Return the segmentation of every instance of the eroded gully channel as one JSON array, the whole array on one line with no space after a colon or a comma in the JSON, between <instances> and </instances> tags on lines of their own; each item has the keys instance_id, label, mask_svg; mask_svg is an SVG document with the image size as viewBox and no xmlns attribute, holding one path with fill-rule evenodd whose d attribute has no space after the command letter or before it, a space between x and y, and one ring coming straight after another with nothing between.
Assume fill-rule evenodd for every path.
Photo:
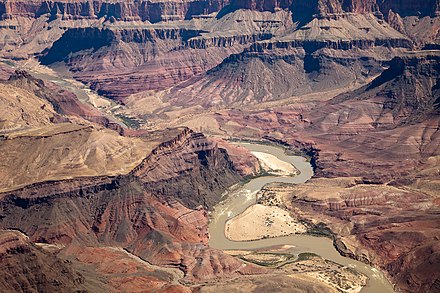
<instances>
[{"instance_id":1,"label":"eroded gully channel","mask_svg":"<svg viewBox=\"0 0 440 293\"><path fill-rule=\"evenodd\" d=\"M311 252L319 255L327 259L352 268L366 275L369 279L367 285L362 289L361 293L382 293L395 292L391 284L380 271L366 264L340 255L334 247L332 242L329 238L304 235L297 235L287 236L242 242L232 241L226 238L225 233L225 225L228 220L244 212L247 208L256 203L256 194L265 184L274 182L302 184L309 180L313 175L313 169L309 162L303 157L285 155L284 149L273 146L245 143L238 143L236 144L245 147L251 151L255 151L267 153L275 156L279 159L292 164L302 173L293 177L267 176L255 178L250 181L239 188L235 189L224 196L225 199L216 206L212 212L209 228L210 236L209 244L211 247L223 250L252 250L272 247L282 245L292 245L295 253Z\"/></svg>"}]
</instances>

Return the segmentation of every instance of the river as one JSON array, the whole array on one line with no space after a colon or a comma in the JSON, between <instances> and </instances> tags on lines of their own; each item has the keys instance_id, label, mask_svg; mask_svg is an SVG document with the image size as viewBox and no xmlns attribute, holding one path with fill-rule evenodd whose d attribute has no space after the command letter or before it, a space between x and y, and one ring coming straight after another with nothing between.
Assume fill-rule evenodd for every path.
<instances>
[{"instance_id":1,"label":"river","mask_svg":"<svg viewBox=\"0 0 440 293\"><path fill-rule=\"evenodd\" d=\"M209 245L214 248L225 250L251 250L271 247L281 245L293 245L295 253L309 252L317 254L327 259L343 265L351 267L364 274L369 278L368 284L362 289L361 293L382 293L395 292L391 284L380 271L366 264L340 255L334 247L332 242L329 238L304 235L296 235L264 239L244 242L232 241L226 238L225 233L225 225L228 220L244 212L247 208L256 203L256 194L265 184L275 182L302 184L309 180L313 175L313 170L311 165L304 157L298 156L290 156L285 154L284 149L278 147L258 144L241 143L236 144L245 147L251 151L264 152L275 156L281 160L292 164L302 173L293 177L267 176L254 178L239 188L232 191L224 195L224 200L219 203L214 209L211 215L211 221L209 225L210 238Z\"/></svg>"}]
</instances>

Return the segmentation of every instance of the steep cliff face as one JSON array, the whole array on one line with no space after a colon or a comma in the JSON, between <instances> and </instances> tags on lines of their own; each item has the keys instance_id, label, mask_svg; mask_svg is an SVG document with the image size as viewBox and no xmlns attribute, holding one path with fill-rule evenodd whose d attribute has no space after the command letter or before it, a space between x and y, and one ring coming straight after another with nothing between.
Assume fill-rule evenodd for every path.
<instances>
[{"instance_id":1,"label":"steep cliff face","mask_svg":"<svg viewBox=\"0 0 440 293\"><path fill-rule=\"evenodd\" d=\"M335 247L341 254L378 266L387 271L389 276L402 292L437 292L440 273L438 266L440 262L437 236L440 230L437 214L439 210L434 198L419 192L397 188L385 185L371 184L364 184L357 178L331 178L313 179L303 185L291 186L279 184L267 185L259 195L259 201L267 204L270 200L272 195L277 195L290 210L304 220L321 223L321 232L329 228L333 233ZM425 206L423 210L416 208L421 205Z\"/></svg>"},{"instance_id":2,"label":"steep cliff face","mask_svg":"<svg viewBox=\"0 0 440 293\"><path fill-rule=\"evenodd\" d=\"M292 2L291 9L293 14L294 20L300 21L300 22L304 23L308 22L317 16L323 16L329 14L341 14L343 11L341 5L338 0L315 0L309 1L293 0Z\"/></svg>"},{"instance_id":3,"label":"steep cliff face","mask_svg":"<svg viewBox=\"0 0 440 293\"><path fill-rule=\"evenodd\" d=\"M320 0L306 1L294 0L276 1L251 0L247 1L232 1L231 5L238 8L262 11L273 11L277 9L290 9L299 20L309 19L315 15L320 16L331 14L340 14L344 12L365 13L373 13L380 12L387 15L390 10L398 13L403 16L416 16L420 15L425 16L427 15L434 16L439 9L439 4L437 0L417 1L369 0Z\"/></svg>"},{"instance_id":4,"label":"steep cliff face","mask_svg":"<svg viewBox=\"0 0 440 293\"><path fill-rule=\"evenodd\" d=\"M377 0L340 0L344 11L358 13L364 13L375 12L379 11L379 6L378 8Z\"/></svg>"},{"instance_id":5,"label":"steep cliff face","mask_svg":"<svg viewBox=\"0 0 440 293\"><path fill-rule=\"evenodd\" d=\"M396 31L392 27L370 14L364 15L344 15L337 18L316 18L290 34L253 43L241 53L232 55L205 74L193 78L171 90L167 97L173 104L182 105L202 105L206 107L216 107L224 105L241 105L288 98L314 92L344 87L356 80L362 80L379 73L382 60L386 60L394 51L407 49L412 47L412 43L407 37ZM210 99L205 99L209 92Z\"/></svg>"},{"instance_id":6,"label":"steep cliff face","mask_svg":"<svg viewBox=\"0 0 440 293\"><path fill-rule=\"evenodd\" d=\"M45 14L50 14L52 18L61 17L64 19L82 19L80 18L92 19L104 17L120 20L138 20L154 22L173 20L181 20L190 18L196 15L209 14L218 11L228 4L227 0L175 1L149 2L151 1L111 1L99 0L87 1L83 0L71 1L45 1L41 0L25 1L3 1L0 4L0 14L3 19L18 16L32 17L37 18Z\"/></svg>"},{"instance_id":7,"label":"steep cliff face","mask_svg":"<svg viewBox=\"0 0 440 293\"><path fill-rule=\"evenodd\" d=\"M176 137L157 146L145 160L129 174L115 177L93 177L38 183L1 195L1 227L19 229L27 233L32 241L62 244L68 246L82 245L95 246L99 244L122 247L151 262L159 265L174 266L184 271L186 279L191 282L252 272L257 273L261 271L250 266L245 268L239 260L215 250L209 249L206 245L208 238L207 228L208 220L206 212L202 206L209 207L218 201L225 188L237 182L240 178L224 150L219 149L203 136L183 128ZM200 257L213 257L215 262L197 262Z\"/></svg>"},{"instance_id":8,"label":"steep cliff face","mask_svg":"<svg viewBox=\"0 0 440 293\"><path fill-rule=\"evenodd\" d=\"M227 187L237 182L240 178L226 152L218 147L201 134L193 132L187 128L179 129L175 136L164 142L150 144L155 147L150 149L151 153L126 175L122 175L114 177L96 176L85 177L82 170L83 178L71 179L63 181L64 177L50 179L44 176L45 172L40 168L40 180L30 185L9 193L15 199L22 198L24 206L28 206L35 200L41 198L73 195L81 186L90 192L104 190L121 185L118 180L126 180L123 182L139 181L146 190L158 196L170 197L181 200L185 205L194 208L198 206L210 207L218 201L220 196ZM87 136L88 128L80 128L67 132L51 134L55 136L70 136L71 140L75 141L74 136ZM55 163L57 159L52 156L49 158L41 157L48 169L51 164L50 160ZM104 170L97 170L97 174L102 171L103 175L109 171L108 167ZM148 154L148 143L142 147ZM70 147L70 153L75 152ZM75 174L72 169L71 176ZM136 163L136 158L131 159ZM51 139L47 135L45 139ZM21 185L16 182L15 186ZM84 145L84 141L79 143ZM23 162L23 166L27 165Z\"/></svg>"},{"instance_id":9,"label":"steep cliff face","mask_svg":"<svg viewBox=\"0 0 440 293\"><path fill-rule=\"evenodd\" d=\"M366 178L372 182L386 182L395 178L409 176L414 170L422 167L430 157L439 155L438 143L440 138L438 129L439 121L439 94L437 89L438 77L438 58L434 52L411 54L405 57L398 57L391 63L391 67L372 82L358 90L340 95L327 101L309 103L305 102L294 104L286 109L283 104L272 111L258 110L248 111L244 114L234 111L223 111L221 115L216 116L220 125L226 125L230 135L253 135L261 137L266 135L280 139L314 154L317 167L315 174L321 177L337 177L358 176ZM435 178L438 173L433 169L425 174ZM347 67L346 65L336 74L341 75ZM226 121L233 121L237 126L232 126ZM229 89L234 85L229 82ZM246 125L253 125L251 129Z\"/></svg>"},{"instance_id":10,"label":"steep cliff face","mask_svg":"<svg viewBox=\"0 0 440 293\"><path fill-rule=\"evenodd\" d=\"M158 147L137 167L131 173L140 179L153 194L172 196L179 198L188 206L192 208L202 205L205 207L212 207L220 200L220 196L226 188L236 182L238 176L232 163L229 159L227 153L208 140L202 134L194 133L188 130L184 130L175 140L164 143Z\"/></svg>"},{"instance_id":11,"label":"steep cliff face","mask_svg":"<svg viewBox=\"0 0 440 293\"><path fill-rule=\"evenodd\" d=\"M108 97L125 102L128 96L150 90L166 90L194 77L199 77L218 65L226 62L235 54L243 52L260 52L302 48L310 53L320 49L345 50L368 50L380 47L388 48L394 54L391 48L412 49L414 39L419 47L435 40L436 23L430 25L430 20L425 20L415 28L407 19L399 21L402 17L393 10L384 10L374 1L321 1L234 1L214 18L202 17L196 18L189 22L175 22L171 24L150 25L132 22L130 26L121 21L111 20L105 22L101 20L88 26L81 22L56 20L48 23L59 31L55 34L53 28L46 31L44 20L40 17L32 30L42 29L41 34L49 34L50 38L44 43L42 38L15 31L4 38L10 42L16 39L16 43L5 44L5 54L13 54L33 48L31 52L38 51L37 47L48 47L39 58L45 65L63 60L74 74L74 78L90 85L92 89ZM140 5L145 2L135 4L114 2L113 5ZM291 22L296 20L296 14L303 18L301 24ZM424 31L423 37L418 37L420 31ZM381 16L381 11L386 15L385 19ZM425 26L431 26L430 30L425 30ZM57 39L61 36L51 47L51 42ZM407 10L416 9L409 6ZM417 10L412 15L418 15ZM385 20L391 22L391 27Z\"/></svg>"},{"instance_id":12,"label":"steep cliff face","mask_svg":"<svg viewBox=\"0 0 440 293\"><path fill-rule=\"evenodd\" d=\"M261 270L244 267L241 261L221 252L207 247L208 236L207 229L208 219L205 209L191 210L175 200L172 195L156 196L146 192L143 183L133 179L119 179L112 184L107 184L105 188L88 188L72 189L68 192L54 194L33 200L24 198L18 199L8 196L2 200L2 227L13 227L21 229L27 233L32 241L54 244L61 244L66 246L65 254L70 255L70 249L87 246L105 246L122 247L153 264L178 268L185 274L185 280L195 282L250 273L257 273ZM29 214L26 220L17 218ZM199 258L210 260L199 262ZM103 259L107 257L104 251Z\"/></svg>"},{"instance_id":13,"label":"steep cliff face","mask_svg":"<svg viewBox=\"0 0 440 293\"><path fill-rule=\"evenodd\" d=\"M237 11L226 16L222 19L216 19L200 20L199 24L195 25L188 23L184 26L167 26L151 25L128 27L107 24L103 27L95 28L71 28L49 49L45 51L40 59L45 65L58 61L65 61L76 79L90 84L92 88L109 97L123 99L131 94L149 90L163 90L208 70L220 63L229 55L240 52L247 46L259 40L269 39L273 34L284 32L291 24L292 20L287 12L280 12L272 14L264 14L248 11Z\"/></svg>"},{"instance_id":14,"label":"steep cliff face","mask_svg":"<svg viewBox=\"0 0 440 293\"><path fill-rule=\"evenodd\" d=\"M380 63L373 58L365 58L360 60L352 56L343 57L339 56L335 58L330 51L319 50L311 54L306 52L301 48L291 48L287 49L274 49L275 53L269 49L257 53L250 52L234 55L224 60L221 64L199 78L187 80L181 87L171 90L167 97L173 104L182 105L201 105L207 108L229 105L239 106L256 104L262 102L275 101L313 92L333 89L346 86L354 80L367 78L369 74L378 73L372 69ZM209 93L210 99L204 99Z\"/></svg>"},{"instance_id":15,"label":"steep cliff face","mask_svg":"<svg viewBox=\"0 0 440 293\"><path fill-rule=\"evenodd\" d=\"M405 124L423 121L428 117L438 114L440 93L439 90L440 56L435 53L419 53L395 58L391 61L388 69L386 70L368 86L360 89L354 93L343 95L335 99L332 103L335 105L352 98L356 95L356 100L374 99L383 101L383 116L391 114L394 125Z\"/></svg>"},{"instance_id":16,"label":"steep cliff face","mask_svg":"<svg viewBox=\"0 0 440 293\"><path fill-rule=\"evenodd\" d=\"M122 126L99 111L91 105L80 102L76 94L52 83L43 81L34 77L26 71L22 70L17 70L12 73L4 84L14 90L21 90L27 92L32 96L33 94L37 98L41 99L41 103L49 102L54 111L53 116L46 119L46 124L67 122L71 121L66 117L76 117L71 120L79 119L83 119L103 126L107 128L115 130L122 135L124 130ZM33 104L33 110L28 108L25 112L29 114L22 117L32 116L30 113L36 110L47 111L46 105L41 105L36 108L37 102L27 101L27 97L19 98L17 102ZM22 125L24 128L41 126L41 123L33 123L29 120L26 126ZM17 111L18 106L11 102L11 107ZM4 119L3 123L7 124L10 123L9 119ZM15 122L15 128L19 127L20 123ZM12 116L10 111L7 116ZM34 118L41 118L41 115Z\"/></svg>"},{"instance_id":17,"label":"steep cliff face","mask_svg":"<svg viewBox=\"0 0 440 293\"><path fill-rule=\"evenodd\" d=\"M416 167L427 158L439 154L436 146L440 137L437 128L439 121L439 108L438 104L439 94L437 89L439 60L437 54L421 53L402 57L397 57L391 63L389 68L367 86L353 92L339 96L311 112L307 119L313 120L313 126L307 131L317 143L317 148L327 150L320 153L317 163L328 170L320 173L325 176L344 176L356 174L384 182L390 175L389 171L392 165L394 177L406 176ZM339 147L328 147L329 143L323 140L317 139L318 133L325 133L326 139L333 141L331 144ZM361 171L376 164L375 173Z\"/></svg>"},{"instance_id":18,"label":"steep cliff face","mask_svg":"<svg viewBox=\"0 0 440 293\"><path fill-rule=\"evenodd\" d=\"M153 23L161 21L190 19L195 16L218 12L226 6L227 10L246 9L257 11L269 11L273 12L279 9L290 9L300 19L309 18L315 15L336 14L344 12L366 13L379 11L385 14L392 10L403 16L416 15L435 15L439 8L437 0L417 1L385 1L369 0L365 1L355 0L315 0L306 2L297 0L249 0L245 1L237 0L230 1L226 0L197 0L152 2L148 1L113 1L99 0L87 1L83 0L69 1L45 1L41 0L25 1L16 0L8 1L3 0L0 4L0 14L3 19L19 16L23 16L36 18L48 13L52 18L61 17L65 19L91 19L104 17L127 21L136 20L149 21Z\"/></svg>"},{"instance_id":19,"label":"steep cliff face","mask_svg":"<svg viewBox=\"0 0 440 293\"><path fill-rule=\"evenodd\" d=\"M258 36L248 36L214 37L207 39L191 39L199 34L201 30L172 28L146 29L138 29L113 30L105 29L72 29L67 31L41 59L43 63L48 64L58 61L66 61L76 78L82 81L91 83L92 88L108 96L120 99L131 94L144 90L157 89L164 89L189 78L216 65L231 52L235 51L258 38ZM78 53L71 56L72 52ZM115 71L118 73L108 74Z\"/></svg>"},{"instance_id":20,"label":"steep cliff face","mask_svg":"<svg viewBox=\"0 0 440 293\"><path fill-rule=\"evenodd\" d=\"M106 286L97 279L97 287L89 286L89 284L84 284L84 278L80 273L76 272L66 263L59 259L51 253L45 251L35 245L24 235L20 231L6 230L0 230L0 267L3 272L0 277L0 287L2 291L7 292L55 291L86 290L99 290L99 286Z\"/></svg>"},{"instance_id":21,"label":"steep cliff face","mask_svg":"<svg viewBox=\"0 0 440 293\"><path fill-rule=\"evenodd\" d=\"M231 8L236 9L247 9L257 11L269 11L274 12L277 10L282 9L286 9L290 7L292 3L292 0L249 0L245 1L241 0L232 0L231 3Z\"/></svg>"},{"instance_id":22,"label":"steep cliff face","mask_svg":"<svg viewBox=\"0 0 440 293\"><path fill-rule=\"evenodd\" d=\"M402 16L435 16L439 13L440 6L439 2L435 0L417 1L399 1L386 0L382 1L377 1L378 5L379 5L380 11L387 15L390 10L398 13Z\"/></svg>"}]
</instances>

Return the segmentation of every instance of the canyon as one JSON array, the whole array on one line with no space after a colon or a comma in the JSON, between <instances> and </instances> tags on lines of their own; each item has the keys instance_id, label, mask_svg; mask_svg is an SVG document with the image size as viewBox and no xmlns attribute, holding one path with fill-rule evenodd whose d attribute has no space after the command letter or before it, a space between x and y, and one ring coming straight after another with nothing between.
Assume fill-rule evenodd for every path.
<instances>
[{"instance_id":1,"label":"canyon","mask_svg":"<svg viewBox=\"0 0 440 293\"><path fill-rule=\"evenodd\" d=\"M342 256L361 261L381 271L398 292L436 292L440 290L440 200L440 6L437 0L416 1L366 0L185 0L181 1L63 0L0 0L0 264L4 273L0 279L0 292L82 291L87 292L194 292L228 290L240 292L262 291L299 292L362 292L369 282L365 275L317 255L295 253L288 247L270 247L254 250L231 250L216 248L209 242L217 238L210 229L213 213L235 189L256 177L301 176L295 167L266 152L253 152L233 142L241 140L284 147L286 153L307 156L314 170L313 179L296 184L268 183L256 195L256 205L228 223L226 236L239 240L255 240L267 235L277 237L297 233L326 236ZM265 232L257 237L248 231L256 225ZM272 223L254 221L277 214Z\"/></svg>"}]
</instances>

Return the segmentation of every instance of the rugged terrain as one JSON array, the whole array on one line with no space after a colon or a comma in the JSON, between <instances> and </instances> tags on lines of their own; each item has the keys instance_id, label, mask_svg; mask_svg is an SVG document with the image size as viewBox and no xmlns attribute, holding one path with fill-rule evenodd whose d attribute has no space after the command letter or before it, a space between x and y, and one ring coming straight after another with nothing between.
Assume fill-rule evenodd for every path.
<instances>
[{"instance_id":1,"label":"rugged terrain","mask_svg":"<svg viewBox=\"0 0 440 293\"><path fill-rule=\"evenodd\" d=\"M224 140L229 138L272 141L308 155L315 168L315 178L303 186L268 185L259 196L262 205L278 204L287 219L301 219L305 225L329 228L336 247L344 255L366 261L384 270L398 289L407 292L435 292L439 290L439 263L440 123L439 45L440 11L439 1L345 0L282 1L244 0L122 1L116 0L1 0L0 5L0 193L0 255L3 277L0 281L0 291L145 291L146 285L150 290L178 292L228 290L290 290L318 292L338 288L326 271L340 268L315 257L289 265L285 274L274 273L271 266L259 264L261 254L228 253L208 247L208 211L218 203L225 189L241 180L260 173L260 162L251 153ZM291 275L291 271L312 265L324 268L316 274ZM279 233L286 230L282 218Z\"/></svg>"}]
</instances>

